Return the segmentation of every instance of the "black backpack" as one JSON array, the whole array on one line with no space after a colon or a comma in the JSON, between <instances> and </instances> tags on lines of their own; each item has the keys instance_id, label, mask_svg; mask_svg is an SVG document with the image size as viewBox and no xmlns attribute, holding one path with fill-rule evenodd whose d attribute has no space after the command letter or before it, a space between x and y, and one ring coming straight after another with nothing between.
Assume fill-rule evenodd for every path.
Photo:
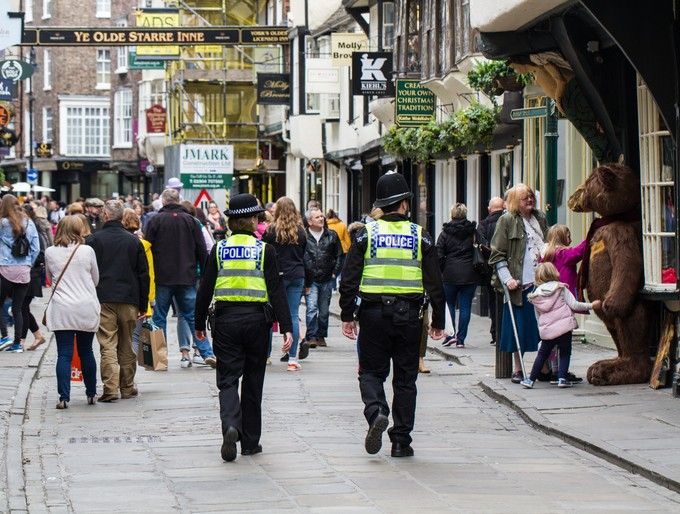
<instances>
[{"instance_id":1,"label":"black backpack","mask_svg":"<svg viewBox=\"0 0 680 514\"><path fill-rule=\"evenodd\" d=\"M28 257L30 249L30 244L24 231L20 235L15 238L11 247L11 252L14 257Z\"/></svg>"}]
</instances>

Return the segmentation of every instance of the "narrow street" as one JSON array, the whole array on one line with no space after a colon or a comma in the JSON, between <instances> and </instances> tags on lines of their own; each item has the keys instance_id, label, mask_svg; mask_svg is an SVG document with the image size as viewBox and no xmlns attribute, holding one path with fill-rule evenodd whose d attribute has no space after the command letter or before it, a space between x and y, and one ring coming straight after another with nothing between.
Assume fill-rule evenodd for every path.
<instances>
[{"instance_id":1,"label":"narrow street","mask_svg":"<svg viewBox=\"0 0 680 514\"><path fill-rule=\"evenodd\" d=\"M286 372L276 350L265 382L263 454L238 458L235 463L225 464L218 453L221 442L214 371L207 367L178 368L179 352L170 342L170 369L166 374L138 370L139 398L87 407L83 385L75 384L68 410L56 411L55 349L53 344L47 351L29 397L23 436L24 468L29 513L33 513L289 511L304 512L673 512L680 510L680 498L672 492L528 427L514 412L488 398L478 385L480 372L428 355L432 374L419 376L419 401L414 440L415 458L391 459L386 435L381 453L372 457L363 452L364 424L356 377L354 344L339 336L338 319L333 317L329 347L312 350L300 373Z\"/></svg>"}]
</instances>

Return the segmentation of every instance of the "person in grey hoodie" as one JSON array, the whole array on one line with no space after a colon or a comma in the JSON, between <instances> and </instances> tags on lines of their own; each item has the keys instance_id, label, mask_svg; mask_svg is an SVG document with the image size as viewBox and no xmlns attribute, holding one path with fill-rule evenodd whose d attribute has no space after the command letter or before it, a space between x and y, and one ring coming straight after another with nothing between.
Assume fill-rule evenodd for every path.
<instances>
[{"instance_id":1,"label":"person in grey hoodie","mask_svg":"<svg viewBox=\"0 0 680 514\"><path fill-rule=\"evenodd\" d=\"M559 351L558 387L563 388L573 385L567 379L571 353L572 331L578 327L573 311L582 312L601 308L601 300L596 300L591 303L577 301L566 284L559 282L560 275L556 267L551 262L545 262L538 266L535 273L535 281L536 289L528 295L528 299L534 306L538 322L539 334L541 338L541 344L529 377L525 377L520 383L526 388L532 388L545 362L549 357L553 348L558 347Z\"/></svg>"}]
</instances>

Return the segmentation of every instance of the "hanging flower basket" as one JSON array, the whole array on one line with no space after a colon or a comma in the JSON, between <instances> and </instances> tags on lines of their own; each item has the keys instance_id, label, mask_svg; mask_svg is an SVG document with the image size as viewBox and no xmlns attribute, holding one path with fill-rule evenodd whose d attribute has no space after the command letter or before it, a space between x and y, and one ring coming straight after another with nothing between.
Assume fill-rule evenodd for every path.
<instances>
[{"instance_id":1,"label":"hanging flower basket","mask_svg":"<svg viewBox=\"0 0 680 514\"><path fill-rule=\"evenodd\" d=\"M500 76L495 79L495 84L503 91L508 91L512 92L517 91L521 91L525 87L524 83L520 81L518 75L512 74L513 75Z\"/></svg>"}]
</instances>

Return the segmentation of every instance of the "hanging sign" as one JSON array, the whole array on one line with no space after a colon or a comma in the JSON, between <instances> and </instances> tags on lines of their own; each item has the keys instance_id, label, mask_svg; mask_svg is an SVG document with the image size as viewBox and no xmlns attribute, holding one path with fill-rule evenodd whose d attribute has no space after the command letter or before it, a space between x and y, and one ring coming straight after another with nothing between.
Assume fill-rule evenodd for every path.
<instances>
[{"instance_id":1,"label":"hanging sign","mask_svg":"<svg viewBox=\"0 0 680 514\"><path fill-rule=\"evenodd\" d=\"M331 33L331 57L334 66L352 66L353 52L369 51L368 39L364 33Z\"/></svg>"},{"instance_id":2,"label":"hanging sign","mask_svg":"<svg viewBox=\"0 0 680 514\"><path fill-rule=\"evenodd\" d=\"M0 61L0 78L5 79L10 79L16 82L29 78L33 75L34 67L29 63L16 59Z\"/></svg>"},{"instance_id":3,"label":"hanging sign","mask_svg":"<svg viewBox=\"0 0 680 514\"><path fill-rule=\"evenodd\" d=\"M306 78L306 82L305 89L307 93L336 94L340 94L340 77L338 68L334 67L332 61L326 58L309 58L305 60Z\"/></svg>"},{"instance_id":4,"label":"hanging sign","mask_svg":"<svg viewBox=\"0 0 680 514\"><path fill-rule=\"evenodd\" d=\"M166 133L166 110L162 105L156 104L145 110L146 122L146 131L151 134L162 133Z\"/></svg>"},{"instance_id":5,"label":"hanging sign","mask_svg":"<svg viewBox=\"0 0 680 514\"><path fill-rule=\"evenodd\" d=\"M394 96L394 83L392 79L393 69L393 54L390 52L355 52L352 58L352 94L357 95L387 97Z\"/></svg>"},{"instance_id":6,"label":"hanging sign","mask_svg":"<svg viewBox=\"0 0 680 514\"><path fill-rule=\"evenodd\" d=\"M7 12L5 6L7 6L8 2L3 2L3 9L0 9L0 50L20 44L22 41L23 13L17 12Z\"/></svg>"},{"instance_id":7,"label":"hanging sign","mask_svg":"<svg viewBox=\"0 0 680 514\"><path fill-rule=\"evenodd\" d=\"M178 9L139 9L136 13L136 26L143 28L171 28L180 26L180 17ZM162 46L141 46L137 48L136 55L138 61L142 61L146 59L157 60L169 60L178 58L180 51L179 46L175 45L164 45Z\"/></svg>"},{"instance_id":8,"label":"hanging sign","mask_svg":"<svg viewBox=\"0 0 680 514\"><path fill-rule=\"evenodd\" d=\"M3 127L9 124L10 118L10 113L8 109L4 106L0 105L0 127Z\"/></svg>"},{"instance_id":9,"label":"hanging sign","mask_svg":"<svg viewBox=\"0 0 680 514\"><path fill-rule=\"evenodd\" d=\"M425 125L434 119L435 113L435 96L433 92L423 86L418 79L397 79L396 84L395 119L397 126L404 127L417 127Z\"/></svg>"},{"instance_id":10,"label":"hanging sign","mask_svg":"<svg viewBox=\"0 0 680 514\"><path fill-rule=\"evenodd\" d=\"M157 70L161 70L165 69L165 62L162 60L150 60L145 59L141 61L137 59L136 51L131 50L128 54L128 69L133 70L153 69Z\"/></svg>"},{"instance_id":11,"label":"hanging sign","mask_svg":"<svg viewBox=\"0 0 680 514\"><path fill-rule=\"evenodd\" d=\"M16 83L11 79L0 78L0 101L10 101L14 99L16 94Z\"/></svg>"},{"instance_id":12,"label":"hanging sign","mask_svg":"<svg viewBox=\"0 0 680 514\"><path fill-rule=\"evenodd\" d=\"M184 187L188 189L211 189L230 188L233 180L234 162L234 145L218 145L180 144L179 159L180 178Z\"/></svg>"},{"instance_id":13,"label":"hanging sign","mask_svg":"<svg viewBox=\"0 0 680 514\"><path fill-rule=\"evenodd\" d=\"M290 80L288 74L257 73L257 103L261 105L288 105L290 101Z\"/></svg>"},{"instance_id":14,"label":"hanging sign","mask_svg":"<svg viewBox=\"0 0 680 514\"><path fill-rule=\"evenodd\" d=\"M36 145L36 153L37 157L42 158L51 158L53 154L52 151L52 143L40 143Z\"/></svg>"}]
</instances>

